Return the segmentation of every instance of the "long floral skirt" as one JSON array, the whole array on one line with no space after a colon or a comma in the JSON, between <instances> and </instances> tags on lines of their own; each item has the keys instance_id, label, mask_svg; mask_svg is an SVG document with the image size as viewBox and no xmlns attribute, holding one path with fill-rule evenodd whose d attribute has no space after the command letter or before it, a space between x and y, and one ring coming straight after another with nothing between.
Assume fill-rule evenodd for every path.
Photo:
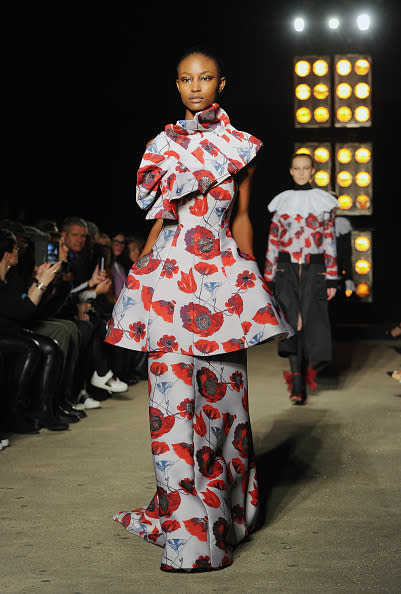
<instances>
[{"instance_id":1,"label":"long floral skirt","mask_svg":"<svg viewBox=\"0 0 401 594\"><path fill-rule=\"evenodd\" d=\"M258 504L258 490L248 409L246 359L244 350L214 357L196 357L167 352L149 353L149 411L153 458L157 489L149 505L129 512L120 512L114 516L127 530L163 548L161 569L166 571L185 570L205 570L221 568L231 564L233 547L246 537L255 522Z\"/></svg>"}]
</instances>

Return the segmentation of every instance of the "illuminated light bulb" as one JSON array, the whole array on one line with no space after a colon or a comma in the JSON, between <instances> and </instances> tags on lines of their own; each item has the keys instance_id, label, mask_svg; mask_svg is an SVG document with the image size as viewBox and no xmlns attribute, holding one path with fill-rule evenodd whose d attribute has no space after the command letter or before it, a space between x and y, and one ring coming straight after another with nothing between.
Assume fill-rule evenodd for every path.
<instances>
[{"instance_id":1,"label":"illuminated light bulb","mask_svg":"<svg viewBox=\"0 0 401 594\"><path fill-rule=\"evenodd\" d=\"M305 60L299 60L295 65L295 71L297 75L301 77L305 77L309 75L311 68L311 66L309 62Z\"/></svg>"},{"instance_id":2,"label":"illuminated light bulb","mask_svg":"<svg viewBox=\"0 0 401 594\"><path fill-rule=\"evenodd\" d=\"M352 158L352 152L350 149L346 148L341 148L340 150L339 148L337 155L337 159L340 163L345 164L347 164L351 162Z\"/></svg>"},{"instance_id":3,"label":"illuminated light bulb","mask_svg":"<svg viewBox=\"0 0 401 594\"><path fill-rule=\"evenodd\" d=\"M323 170L320 170L315 173L314 180L317 185L321 187L328 186L330 181L330 177L328 172Z\"/></svg>"},{"instance_id":4,"label":"illuminated light bulb","mask_svg":"<svg viewBox=\"0 0 401 594\"><path fill-rule=\"evenodd\" d=\"M311 155L312 154L310 149L306 147L299 147L301 148L297 149L296 154L307 154Z\"/></svg>"},{"instance_id":5,"label":"illuminated light bulb","mask_svg":"<svg viewBox=\"0 0 401 594\"><path fill-rule=\"evenodd\" d=\"M338 108L336 116L337 116L338 121L342 122L343 123L349 122L352 118L352 112L350 108L346 106L341 106L343 107Z\"/></svg>"},{"instance_id":6,"label":"illuminated light bulb","mask_svg":"<svg viewBox=\"0 0 401 594\"><path fill-rule=\"evenodd\" d=\"M341 194L338 198L339 205L341 210L347 210L353 207L353 201L351 196L346 194Z\"/></svg>"},{"instance_id":7,"label":"illuminated light bulb","mask_svg":"<svg viewBox=\"0 0 401 594\"><path fill-rule=\"evenodd\" d=\"M296 97L300 100L308 100L311 95L311 89L309 85L305 84L298 84L295 90Z\"/></svg>"},{"instance_id":8,"label":"illuminated light bulb","mask_svg":"<svg viewBox=\"0 0 401 594\"><path fill-rule=\"evenodd\" d=\"M313 71L315 75L320 76L325 76L328 72L328 62L322 59L318 59L320 60L316 60L313 64Z\"/></svg>"},{"instance_id":9,"label":"illuminated light bulb","mask_svg":"<svg viewBox=\"0 0 401 594\"><path fill-rule=\"evenodd\" d=\"M352 66L350 61L346 59L342 59L337 62L336 66L336 70L339 75L344 76L348 75L351 71L352 70Z\"/></svg>"},{"instance_id":10,"label":"illuminated light bulb","mask_svg":"<svg viewBox=\"0 0 401 594\"><path fill-rule=\"evenodd\" d=\"M356 184L360 187L367 187L371 182L371 175L367 172L363 171L356 173L355 180Z\"/></svg>"},{"instance_id":11,"label":"illuminated light bulb","mask_svg":"<svg viewBox=\"0 0 401 594\"><path fill-rule=\"evenodd\" d=\"M338 85L337 84L336 92L337 96L341 99L347 99L351 96L352 92L352 86L347 83L342 83Z\"/></svg>"},{"instance_id":12,"label":"illuminated light bulb","mask_svg":"<svg viewBox=\"0 0 401 594\"><path fill-rule=\"evenodd\" d=\"M362 148L358 148L355 152L355 158L358 163L368 163L371 159L371 151L366 147L360 147Z\"/></svg>"},{"instance_id":13,"label":"illuminated light bulb","mask_svg":"<svg viewBox=\"0 0 401 594\"><path fill-rule=\"evenodd\" d=\"M361 82L356 85L354 89L354 93L357 98L362 99L366 99L370 94L370 87L367 83Z\"/></svg>"},{"instance_id":14,"label":"illuminated light bulb","mask_svg":"<svg viewBox=\"0 0 401 594\"><path fill-rule=\"evenodd\" d=\"M360 252L365 252L369 250L371 245L369 237L365 235L360 235L355 238L354 243L355 249Z\"/></svg>"},{"instance_id":15,"label":"illuminated light bulb","mask_svg":"<svg viewBox=\"0 0 401 594\"><path fill-rule=\"evenodd\" d=\"M348 298L352 296L353 292L353 290L351 289L346 289L345 292L346 297Z\"/></svg>"},{"instance_id":16,"label":"illuminated light bulb","mask_svg":"<svg viewBox=\"0 0 401 594\"><path fill-rule=\"evenodd\" d=\"M337 176L337 182L339 186L344 187L349 187L352 183L352 174L348 171L340 171Z\"/></svg>"},{"instance_id":17,"label":"illuminated light bulb","mask_svg":"<svg viewBox=\"0 0 401 594\"><path fill-rule=\"evenodd\" d=\"M360 298L364 298L369 296L371 292L370 285L367 283L358 283L356 287L356 293Z\"/></svg>"},{"instance_id":18,"label":"illuminated light bulb","mask_svg":"<svg viewBox=\"0 0 401 594\"><path fill-rule=\"evenodd\" d=\"M359 14L356 20L358 28L362 31L367 31L370 27L370 16L367 14Z\"/></svg>"},{"instance_id":19,"label":"illuminated light bulb","mask_svg":"<svg viewBox=\"0 0 401 594\"><path fill-rule=\"evenodd\" d=\"M329 160L330 156L330 154L326 147L319 147L315 149L314 154L314 160L320 163L325 163Z\"/></svg>"},{"instance_id":20,"label":"illuminated light bulb","mask_svg":"<svg viewBox=\"0 0 401 594\"><path fill-rule=\"evenodd\" d=\"M328 20L328 26L330 29L335 30L339 28L340 22L338 18L336 17L330 17Z\"/></svg>"},{"instance_id":21,"label":"illuminated light bulb","mask_svg":"<svg viewBox=\"0 0 401 594\"><path fill-rule=\"evenodd\" d=\"M313 93L315 97L316 98L320 100L326 99L329 93L329 89L327 85L323 83L318 83L320 84L315 85L313 89Z\"/></svg>"},{"instance_id":22,"label":"illuminated light bulb","mask_svg":"<svg viewBox=\"0 0 401 594\"><path fill-rule=\"evenodd\" d=\"M364 210L365 210L369 209L370 205L370 200L369 196L362 194L364 195L358 195L356 198L356 205L359 209Z\"/></svg>"},{"instance_id":23,"label":"illuminated light bulb","mask_svg":"<svg viewBox=\"0 0 401 594\"><path fill-rule=\"evenodd\" d=\"M293 24L295 31L300 32L301 32L304 30L305 26L305 20L301 17L297 17L296 19L295 17Z\"/></svg>"},{"instance_id":24,"label":"illuminated light bulb","mask_svg":"<svg viewBox=\"0 0 401 594\"><path fill-rule=\"evenodd\" d=\"M355 72L359 75L365 75L369 72L370 68L370 64L369 61L364 58L359 58L355 63L354 68Z\"/></svg>"},{"instance_id":25,"label":"illuminated light bulb","mask_svg":"<svg viewBox=\"0 0 401 594\"><path fill-rule=\"evenodd\" d=\"M358 106L355 110L354 114L357 121L362 123L368 121L370 118L370 111L368 107L364 106Z\"/></svg>"},{"instance_id":26,"label":"illuminated light bulb","mask_svg":"<svg viewBox=\"0 0 401 594\"><path fill-rule=\"evenodd\" d=\"M320 106L315 109L313 113L314 113L314 118L316 122L320 123L324 123L328 121L330 116L328 109L325 107Z\"/></svg>"},{"instance_id":27,"label":"illuminated light bulb","mask_svg":"<svg viewBox=\"0 0 401 594\"><path fill-rule=\"evenodd\" d=\"M355 271L359 274L363 275L368 274L371 270L371 265L369 261L365 259L360 259L355 262L354 267Z\"/></svg>"},{"instance_id":28,"label":"illuminated light bulb","mask_svg":"<svg viewBox=\"0 0 401 594\"><path fill-rule=\"evenodd\" d=\"M303 108L299 108L296 112L296 118L298 122L303 123L307 123L311 120L312 116L310 109L309 109L305 107L301 107Z\"/></svg>"}]
</instances>

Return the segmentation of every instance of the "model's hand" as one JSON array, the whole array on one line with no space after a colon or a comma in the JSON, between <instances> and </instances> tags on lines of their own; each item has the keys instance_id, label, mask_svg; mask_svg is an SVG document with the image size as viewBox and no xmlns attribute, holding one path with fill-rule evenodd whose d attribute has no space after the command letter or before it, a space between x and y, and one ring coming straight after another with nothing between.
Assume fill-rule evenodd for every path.
<instances>
[{"instance_id":1,"label":"model's hand","mask_svg":"<svg viewBox=\"0 0 401 594\"><path fill-rule=\"evenodd\" d=\"M336 288L327 288L327 300L330 300L334 298L336 293Z\"/></svg>"}]
</instances>

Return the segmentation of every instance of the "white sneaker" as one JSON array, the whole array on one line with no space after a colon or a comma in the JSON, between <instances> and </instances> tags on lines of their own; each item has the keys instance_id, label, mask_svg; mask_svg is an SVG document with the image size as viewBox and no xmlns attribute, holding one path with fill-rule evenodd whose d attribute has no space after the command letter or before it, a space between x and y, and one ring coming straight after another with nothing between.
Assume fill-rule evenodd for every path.
<instances>
[{"instance_id":1,"label":"white sneaker","mask_svg":"<svg viewBox=\"0 0 401 594\"><path fill-rule=\"evenodd\" d=\"M113 376L113 373L110 369L105 376L99 376L95 370L93 374L91 380L91 384L96 387L109 391L114 392L124 392L128 390L128 385Z\"/></svg>"},{"instance_id":2,"label":"white sneaker","mask_svg":"<svg viewBox=\"0 0 401 594\"><path fill-rule=\"evenodd\" d=\"M83 404L83 407L86 409L95 409L101 407L101 405L99 401L88 396L85 400Z\"/></svg>"}]
</instances>

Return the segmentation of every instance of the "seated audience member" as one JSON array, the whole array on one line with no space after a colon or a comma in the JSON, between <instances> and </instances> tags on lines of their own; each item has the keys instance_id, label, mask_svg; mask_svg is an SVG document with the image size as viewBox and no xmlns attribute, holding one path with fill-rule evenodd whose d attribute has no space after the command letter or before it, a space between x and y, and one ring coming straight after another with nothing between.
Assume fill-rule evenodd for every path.
<instances>
[{"instance_id":1,"label":"seated audience member","mask_svg":"<svg viewBox=\"0 0 401 594\"><path fill-rule=\"evenodd\" d=\"M17 354L15 371L18 375L14 394L5 411L7 417L6 424L10 431L25 433L37 432L39 427L43 426L53 430L63 430L69 427L57 414L58 391L62 368L63 356L58 344L51 338L27 330L24 326L37 316L41 300L53 282L56 275L60 268L60 263L53 264L45 263L37 268L36 275L29 284L25 284L15 267L18 263L18 250L16 236L10 231L0 227L0 324L1 348L3 353L13 353ZM39 392L36 399L32 397L35 372L39 373Z\"/></svg>"},{"instance_id":2,"label":"seated audience member","mask_svg":"<svg viewBox=\"0 0 401 594\"><path fill-rule=\"evenodd\" d=\"M120 381L111 368L108 346L104 341L107 320L101 300L97 301L98 296L105 296L111 288L111 279L107 278L106 270L99 270L99 263L92 270L90 260L84 256L83 251L88 231L87 224L81 217L68 217L63 221L62 234L68 250L68 260L73 277L73 287L72 292L80 303L90 302L92 306L89 313L94 329L90 346L92 364L92 369L88 376L88 383L107 392L122 392L128 390L128 385L124 382Z\"/></svg>"}]
</instances>

